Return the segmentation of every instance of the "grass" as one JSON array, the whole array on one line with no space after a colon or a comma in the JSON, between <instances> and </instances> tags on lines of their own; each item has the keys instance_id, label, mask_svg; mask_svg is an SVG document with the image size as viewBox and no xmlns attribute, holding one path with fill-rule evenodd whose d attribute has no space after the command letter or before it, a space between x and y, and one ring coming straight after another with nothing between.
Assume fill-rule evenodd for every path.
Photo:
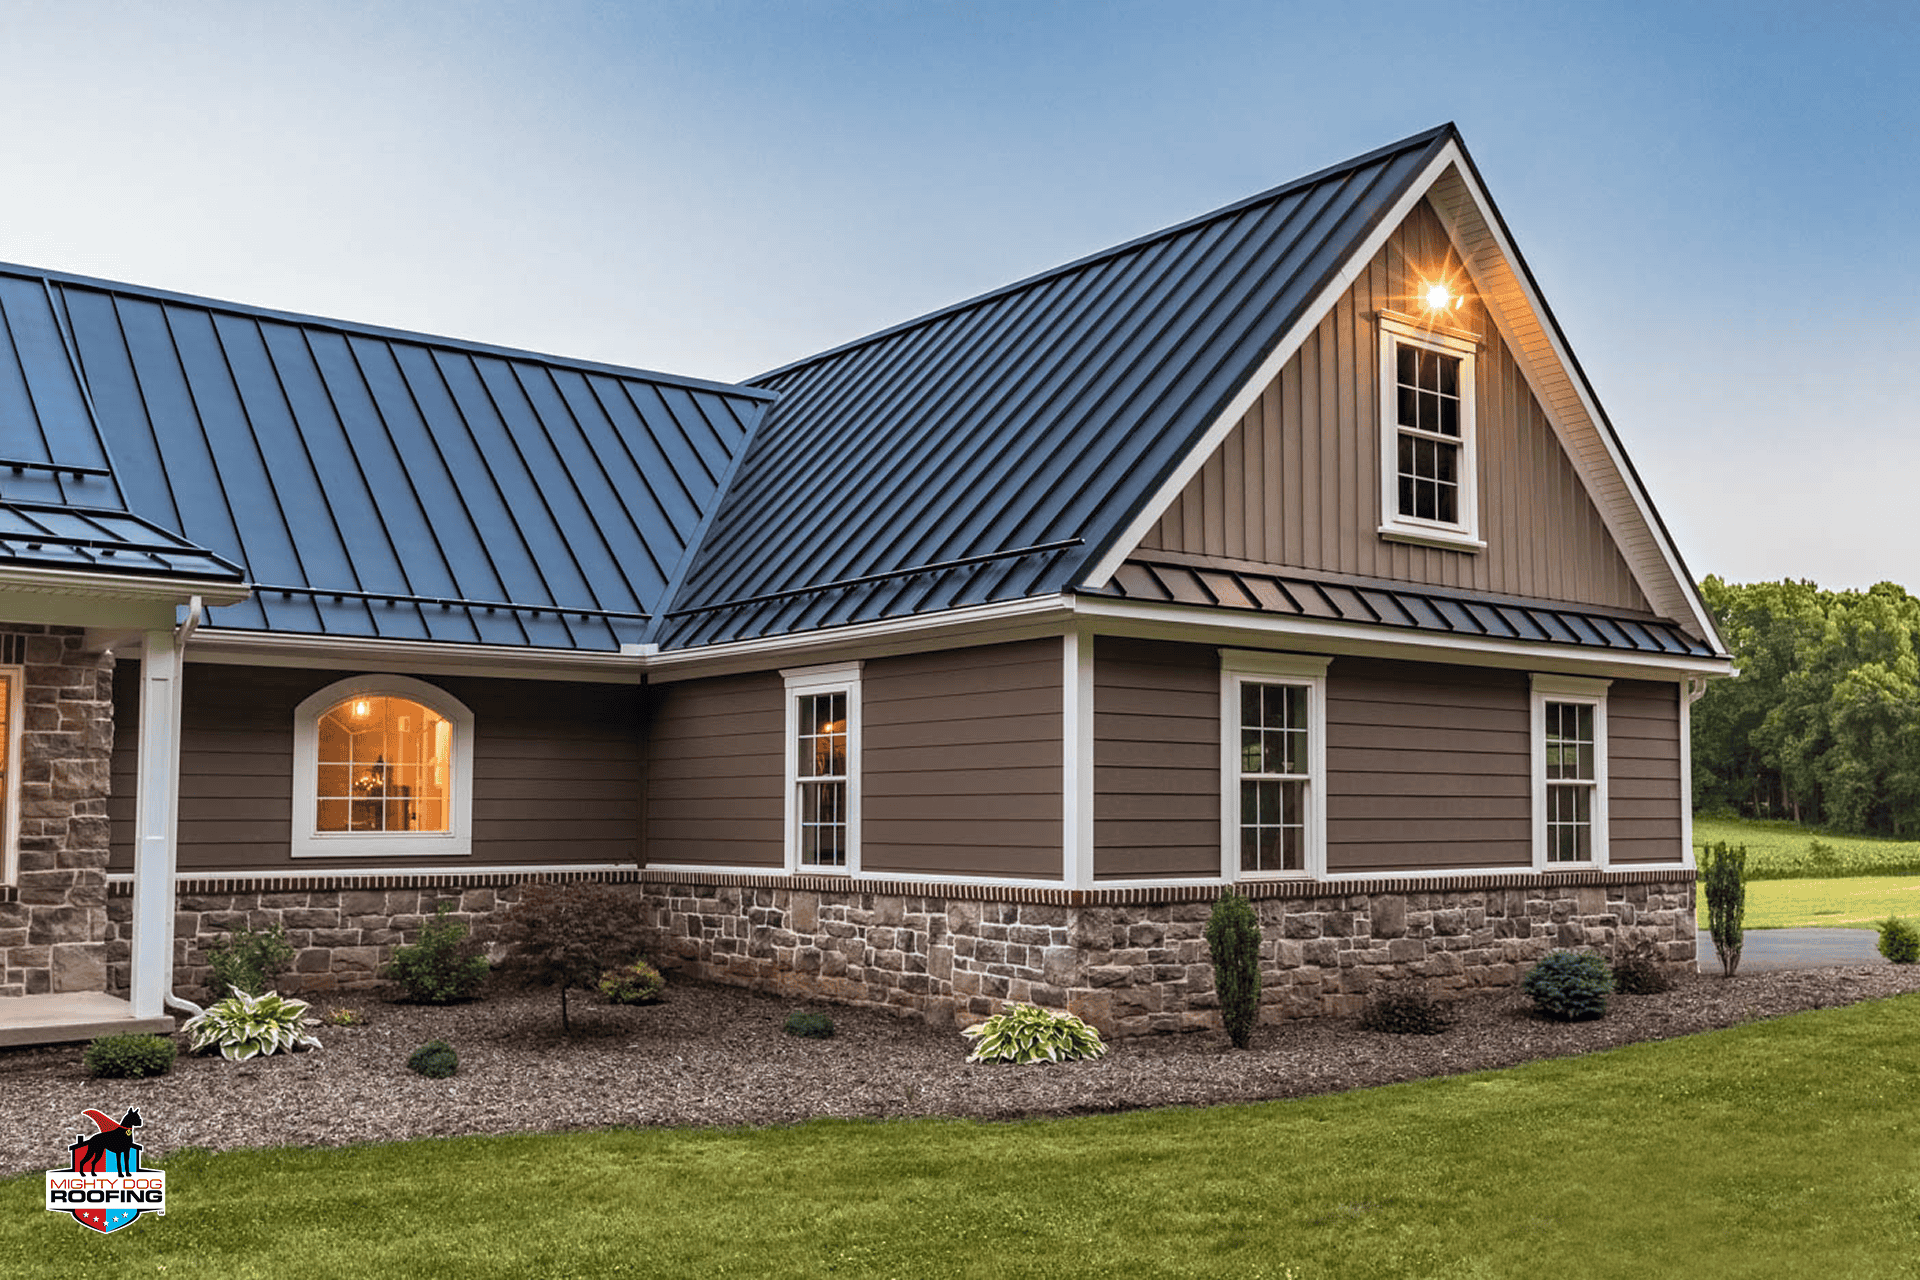
<instances>
[{"instance_id":1,"label":"grass","mask_svg":"<svg viewBox=\"0 0 1920 1280\"><path fill-rule=\"evenodd\" d=\"M1748 848L1748 880L1808 879L1906 874L1920 875L1920 842L1877 837L1849 836L1816 831L1785 820L1762 821L1719 817L1695 816L1693 838L1695 846L1719 842Z\"/></svg>"},{"instance_id":2,"label":"grass","mask_svg":"<svg viewBox=\"0 0 1920 1280\"><path fill-rule=\"evenodd\" d=\"M1856 877L1825 880L1749 881L1744 926L1748 929L1811 927L1871 929L1892 914L1920 921L1920 875L1874 877ZM1706 928L1705 895L1697 895L1697 916L1700 928Z\"/></svg>"},{"instance_id":3,"label":"grass","mask_svg":"<svg viewBox=\"0 0 1920 1280\"><path fill-rule=\"evenodd\" d=\"M428 1274L463 1276L1059 1277L1121 1275L1321 1278L1685 1275L1697 1279L1819 1273L1824 1280L1920 1274L1920 997L1909 996L1523 1068L1289 1102L997 1125L963 1122L822 1122L753 1131L645 1130L429 1141L333 1150L177 1153L166 1161L172 1210L103 1239L42 1208L39 1176L0 1181L0 1257L19 1280L76 1274L358 1277Z\"/></svg>"}]
</instances>

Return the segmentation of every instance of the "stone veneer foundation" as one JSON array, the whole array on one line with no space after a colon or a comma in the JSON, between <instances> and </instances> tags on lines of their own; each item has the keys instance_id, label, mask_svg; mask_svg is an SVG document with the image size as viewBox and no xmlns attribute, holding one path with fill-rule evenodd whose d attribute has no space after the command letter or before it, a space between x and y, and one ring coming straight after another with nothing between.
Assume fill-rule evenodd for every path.
<instances>
[{"instance_id":1,"label":"stone veneer foundation","mask_svg":"<svg viewBox=\"0 0 1920 1280\"><path fill-rule=\"evenodd\" d=\"M934 1021L973 1022L1011 999L1070 1009L1114 1036L1219 1026L1203 930L1218 890L1203 886L1084 892L1010 887L852 882L840 879L635 871L586 875L629 885L648 928L651 956L665 968L764 991L917 1014ZM1445 877L1322 884L1245 884L1264 929L1263 1021L1356 1012L1376 984L1418 980L1440 995L1515 984L1530 964L1555 947L1592 948L1612 955L1640 948L1673 969L1691 969L1695 956L1693 872L1665 870ZM284 988L310 994L376 989L379 966L445 899L484 941L498 930L494 911L516 900L525 875L457 874L181 882L176 938L180 990L204 995L206 946L234 925L284 925L298 953ZM113 898L113 981L125 988L127 896Z\"/></svg>"},{"instance_id":2,"label":"stone veneer foundation","mask_svg":"<svg viewBox=\"0 0 1920 1280\"><path fill-rule=\"evenodd\" d=\"M79 629L8 623L0 626L0 663L24 666L18 777L18 873L13 885L0 885L0 997L103 990L106 981L108 819L106 801L113 736L112 660L100 652L88 652Z\"/></svg>"}]
</instances>

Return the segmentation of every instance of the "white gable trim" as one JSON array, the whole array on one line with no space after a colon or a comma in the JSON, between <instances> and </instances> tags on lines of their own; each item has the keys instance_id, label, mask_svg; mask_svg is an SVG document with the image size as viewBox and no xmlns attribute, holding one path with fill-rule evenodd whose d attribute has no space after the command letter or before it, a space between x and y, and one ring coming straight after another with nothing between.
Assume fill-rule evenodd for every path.
<instances>
[{"instance_id":1,"label":"white gable trim","mask_svg":"<svg viewBox=\"0 0 1920 1280\"><path fill-rule=\"evenodd\" d=\"M1080 582L1084 590L1102 588L1164 515L1263 393L1423 198L1431 199L1500 332L1546 414L1637 583L1660 614L1690 622L1718 652L1727 649L1612 432L1539 297L1513 264L1519 261L1458 143L1449 139L1266 358L1157 491Z\"/></svg>"},{"instance_id":2,"label":"white gable trim","mask_svg":"<svg viewBox=\"0 0 1920 1280\"><path fill-rule=\"evenodd\" d=\"M1225 440L1269 385L1351 287L1449 164L1457 162L1459 151L1450 141L1417 177L1327 285L1223 409L1199 441L1081 581L1083 589L1103 587Z\"/></svg>"}]
</instances>

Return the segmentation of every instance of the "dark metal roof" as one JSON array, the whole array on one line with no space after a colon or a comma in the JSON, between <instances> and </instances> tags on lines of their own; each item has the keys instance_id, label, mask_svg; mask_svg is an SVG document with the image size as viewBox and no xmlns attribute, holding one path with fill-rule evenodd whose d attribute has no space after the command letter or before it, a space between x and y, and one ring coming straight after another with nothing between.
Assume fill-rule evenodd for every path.
<instances>
[{"instance_id":1,"label":"dark metal roof","mask_svg":"<svg viewBox=\"0 0 1920 1280\"><path fill-rule=\"evenodd\" d=\"M28 566L146 576L180 577L238 582L244 575L238 566L130 513L57 504L0 501L0 563Z\"/></svg>"},{"instance_id":2,"label":"dark metal roof","mask_svg":"<svg viewBox=\"0 0 1920 1280\"><path fill-rule=\"evenodd\" d=\"M1108 586L1086 593L1137 601L1193 605L1281 616L1430 632L1474 639L1498 639L1689 658L1712 658L1715 650L1670 623L1655 618L1548 603L1408 586L1363 579L1340 580L1326 575L1304 576L1255 570L1239 565L1186 563L1136 555L1123 563Z\"/></svg>"},{"instance_id":3,"label":"dark metal roof","mask_svg":"<svg viewBox=\"0 0 1920 1280\"><path fill-rule=\"evenodd\" d=\"M755 435L658 636L674 648L1067 591L1147 500L1443 145L1456 136L1448 125L1204 216L754 379L781 397Z\"/></svg>"},{"instance_id":4,"label":"dark metal roof","mask_svg":"<svg viewBox=\"0 0 1920 1280\"><path fill-rule=\"evenodd\" d=\"M0 446L37 461L86 463L104 474L50 481L73 491L123 490L126 507L160 528L233 560L259 588L250 601L209 611L210 627L601 650L641 639L769 395L765 392L258 309L24 268L0 266L0 295L12 324L15 300L38 297L32 341L0 361ZM98 446L67 456L60 445L89 408ZM16 418L17 385L31 387L33 415ZM55 376L68 350L79 378Z\"/></svg>"}]
</instances>

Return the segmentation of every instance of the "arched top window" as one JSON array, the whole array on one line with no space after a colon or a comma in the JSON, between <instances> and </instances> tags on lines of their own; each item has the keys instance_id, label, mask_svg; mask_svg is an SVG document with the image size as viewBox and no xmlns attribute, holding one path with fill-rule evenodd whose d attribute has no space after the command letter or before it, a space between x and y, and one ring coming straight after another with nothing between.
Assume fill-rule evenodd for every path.
<instances>
[{"instance_id":1,"label":"arched top window","mask_svg":"<svg viewBox=\"0 0 1920 1280\"><path fill-rule=\"evenodd\" d=\"M438 687L401 676L362 676L339 681L305 699L296 710L293 855L305 857L455 855L470 853L472 718L462 703Z\"/></svg>"}]
</instances>

